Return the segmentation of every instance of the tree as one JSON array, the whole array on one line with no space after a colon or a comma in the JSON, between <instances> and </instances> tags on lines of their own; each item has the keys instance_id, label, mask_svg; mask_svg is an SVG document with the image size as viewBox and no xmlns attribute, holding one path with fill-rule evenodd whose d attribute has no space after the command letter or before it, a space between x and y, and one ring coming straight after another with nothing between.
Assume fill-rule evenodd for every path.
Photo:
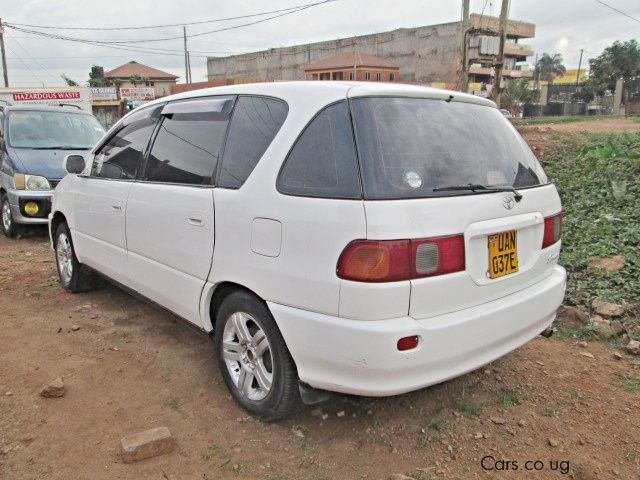
<instances>
[{"instance_id":1,"label":"tree","mask_svg":"<svg viewBox=\"0 0 640 480\"><path fill-rule=\"evenodd\" d=\"M602 96L606 91L615 92L616 83L618 79L623 78L626 92L632 92L640 88L640 45L637 40L633 39L625 42L616 41L610 46L606 48L601 55L589 61L590 67L589 79L583 85L583 91L580 96L589 102L595 95Z\"/></svg>"},{"instance_id":2,"label":"tree","mask_svg":"<svg viewBox=\"0 0 640 480\"><path fill-rule=\"evenodd\" d=\"M508 82L501 96L501 107L508 109L515 117L519 114L521 105L535 103L539 101L540 91L532 88L528 79L520 79L522 80Z\"/></svg>"},{"instance_id":3,"label":"tree","mask_svg":"<svg viewBox=\"0 0 640 480\"><path fill-rule=\"evenodd\" d=\"M110 82L104 75L104 67L100 66L94 64L91 68L89 75L88 83L90 87L98 87L109 86Z\"/></svg>"},{"instance_id":4,"label":"tree","mask_svg":"<svg viewBox=\"0 0 640 480\"><path fill-rule=\"evenodd\" d=\"M61 77L66 84L66 85L71 86L79 86L79 84L75 81L66 76L63 72L61 75Z\"/></svg>"},{"instance_id":5,"label":"tree","mask_svg":"<svg viewBox=\"0 0 640 480\"><path fill-rule=\"evenodd\" d=\"M540 79L548 81L550 84L553 83L553 79L559 76L563 76L566 71L565 67L563 64L563 59L561 54L556 54L550 55L547 53L543 53L536 66L536 73Z\"/></svg>"},{"instance_id":6,"label":"tree","mask_svg":"<svg viewBox=\"0 0 640 480\"><path fill-rule=\"evenodd\" d=\"M137 75L132 75L128 78L128 82L134 85L135 88L138 84L142 84L145 83L145 78L140 76L136 74Z\"/></svg>"}]
</instances>

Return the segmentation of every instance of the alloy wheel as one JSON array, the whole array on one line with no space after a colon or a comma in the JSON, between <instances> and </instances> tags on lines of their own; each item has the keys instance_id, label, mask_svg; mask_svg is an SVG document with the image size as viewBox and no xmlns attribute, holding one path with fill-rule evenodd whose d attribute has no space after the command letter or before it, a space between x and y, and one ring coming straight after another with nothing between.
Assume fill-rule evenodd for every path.
<instances>
[{"instance_id":1,"label":"alloy wheel","mask_svg":"<svg viewBox=\"0 0 640 480\"><path fill-rule=\"evenodd\" d=\"M260 401L266 398L271 390L273 382L273 363L270 344L262 327L250 314L242 312L236 312L226 319L223 333L222 354L226 367L239 393L242 397L252 401Z\"/></svg>"}]
</instances>

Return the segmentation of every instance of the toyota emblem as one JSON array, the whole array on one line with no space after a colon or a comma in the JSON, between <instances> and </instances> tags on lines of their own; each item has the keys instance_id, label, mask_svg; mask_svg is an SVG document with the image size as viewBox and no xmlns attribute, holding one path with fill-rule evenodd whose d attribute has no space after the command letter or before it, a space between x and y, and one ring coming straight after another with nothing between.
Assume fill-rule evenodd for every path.
<instances>
[{"instance_id":1,"label":"toyota emblem","mask_svg":"<svg viewBox=\"0 0 640 480\"><path fill-rule=\"evenodd\" d=\"M503 202L502 202L505 209L510 210L514 208L515 204L515 200L513 196L507 195L503 197Z\"/></svg>"}]
</instances>

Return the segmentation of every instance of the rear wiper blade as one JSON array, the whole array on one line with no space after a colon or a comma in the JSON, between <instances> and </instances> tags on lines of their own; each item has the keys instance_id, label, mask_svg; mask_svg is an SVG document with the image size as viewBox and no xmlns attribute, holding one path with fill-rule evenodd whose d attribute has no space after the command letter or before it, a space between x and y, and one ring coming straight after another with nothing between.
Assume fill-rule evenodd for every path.
<instances>
[{"instance_id":1,"label":"rear wiper blade","mask_svg":"<svg viewBox=\"0 0 640 480\"><path fill-rule=\"evenodd\" d=\"M518 202L523 198L522 194L517 191L514 187L506 186L488 186L480 184L472 184L470 183L465 185L455 185L442 187L438 187L433 189L434 192L441 191L462 191L464 190L469 191L506 192L512 192L514 195L514 199Z\"/></svg>"}]
</instances>

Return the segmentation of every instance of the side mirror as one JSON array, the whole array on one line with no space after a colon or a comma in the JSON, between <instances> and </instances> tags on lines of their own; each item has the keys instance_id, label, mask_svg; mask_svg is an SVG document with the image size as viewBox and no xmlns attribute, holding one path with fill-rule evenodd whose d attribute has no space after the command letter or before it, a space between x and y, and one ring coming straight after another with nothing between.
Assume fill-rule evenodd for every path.
<instances>
[{"instance_id":1,"label":"side mirror","mask_svg":"<svg viewBox=\"0 0 640 480\"><path fill-rule=\"evenodd\" d=\"M63 168L69 173L74 174L79 174L83 172L86 166L85 160L82 155L67 155L64 160Z\"/></svg>"}]
</instances>

